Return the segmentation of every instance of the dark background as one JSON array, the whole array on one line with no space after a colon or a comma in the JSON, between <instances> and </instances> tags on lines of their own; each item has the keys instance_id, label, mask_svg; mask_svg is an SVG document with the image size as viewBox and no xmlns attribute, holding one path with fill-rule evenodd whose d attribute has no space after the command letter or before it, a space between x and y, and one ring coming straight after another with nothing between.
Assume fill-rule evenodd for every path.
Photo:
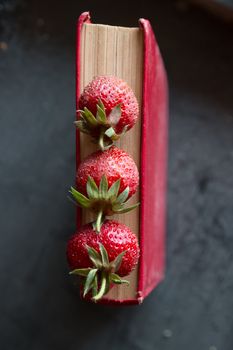
<instances>
[{"instance_id":1,"label":"dark background","mask_svg":"<svg viewBox=\"0 0 233 350\"><path fill-rule=\"evenodd\" d=\"M141 2L129 1L57 1L53 0L9 1L0 0L0 256L0 346L2 350L92 349L179 350L233 350L233 344L233 171L232 167L233 157L233 67L232 26L198 8L168 1ZM75 20L83 10L91 10L93 22L130 26L136 26L138 18L143 17L151 20L163 55L170 83L170 135L167 231L167 266L166 279L140 306L128 307L112 307L93 305L81 302L74 286L68 277L65 256L66 241L75 228L75 216L74 207L66 198L68 188L74 182L75 168L75 137L73 124L75 107Z\"/></svg>"}]
</instances>

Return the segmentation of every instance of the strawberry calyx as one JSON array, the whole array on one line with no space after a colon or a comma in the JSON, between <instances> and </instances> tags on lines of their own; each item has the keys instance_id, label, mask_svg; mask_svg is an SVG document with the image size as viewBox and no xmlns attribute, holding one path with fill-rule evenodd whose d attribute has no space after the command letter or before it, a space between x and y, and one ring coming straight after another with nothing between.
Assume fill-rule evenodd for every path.
<instances>
[{"instance_id":1,"label":"strawberry calyx","mask_svg":"<svg viewBox=\"0 0 233 350\"><path fill-rule=\"evenodd\" d=\"M121 105L119 104L114 107L111 111L107 117L106 113L105 108L103 103L100 98L97 104L97 109L96 116L86 107L82 110L78 110L79 115L80 119L74 122L77 128L82 132L90 135L96 140L98 140L98 145L102 151L109 149L113 145L114 141L118 140L127 130L127 126L123 129L122 133L115 133L115 127L118 123L121 117Z\"/></svg>"},{"instance_id":2,"label":"strawberry calyx","mask_svg":"<svg viewBox=\"0 0 233 350\"><path fill-rule=\"evenodd\" d=\"M112 184L109 189L108 181L106 175L103 175L100 182L99 187L91 176L88 176L86 187L87 197L72 187L71 188L70 192L77 204L83 208L89 209L98 214L96 221L93 225L93 229L98 232L100 232L101 226L104 221L105 216L110 216L116 214L120 214L128 212L136 208L140 203L135 204L130 206L126 206L128 202L129 190L128 186L119 194L121 179L119 179Z\"/></svg>"},{"instance_id":3,"label":"strawberry calyx","mask_svg":"<svg viewBox=\"0 0 233 350\"><path fill-rule=\"evenodd\" d=\"M83 298L91 291L92 293L92 300L96 302L102 298L110 289L111 284L128 284L129 286L129 281L123 279L116 273L119 269L122 262L122 259L126 251L121 252L113 261L109 262L109 257L107 251L103 245L99 242L99 248L100 252L97 252L94 248L87 245L86 246L87 251L90 259L93 264L93 267L75 269L70 272L71 275L77 275L82 277L84 281Z\"/></svg>"}]
</instances>

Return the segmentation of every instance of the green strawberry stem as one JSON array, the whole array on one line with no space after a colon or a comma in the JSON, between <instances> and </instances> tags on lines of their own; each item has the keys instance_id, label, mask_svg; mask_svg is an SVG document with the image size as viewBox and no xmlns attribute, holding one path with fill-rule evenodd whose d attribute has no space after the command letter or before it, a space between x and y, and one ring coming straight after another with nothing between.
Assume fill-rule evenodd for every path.
<instances>
[{"instance_id":1,"label":"green strawberry stem","mask_svg":"<svg viewBox=\"0 0 233 350\"><path fill-rule=\"evenodd\" d=\"M104 147L105 149L104 142L104 134L103 129L100 133L99 140L98 139L98 144L101 150L104 151L105 150Z\"/></svg>"},{"instance_id":2,"label":"green strawberry stem","mask_svg":"<svg viewBox=\"0 0 233 350\"><path fill-rule=\"evenodd\" d=\"M104 152L105 151L109 149L113 144L113 142L109 136L108 138L108 143L106 143L106 140L105 140L108 135L107 136L106 129L102 128L99 136L98 143L100 150Z\"/></svg>"},{"instance_id":3,"label":"green strawberry stem","mask_svg":"<svg viewBox=\"0 0 233 350\"><path fill-rule=\"evenodd\" d=\"M98 144L101 150L101 151L105 151L106 149L104 142L104 139L105 131L102 129L100 133L99 140L98 139Z\"/></svg>"},{"instance_id":4,"label":"green strawberry stem","mask_svg":"<svg viewBox=\"0 0 233 350\"><path fill-rule=\"evenodd\" d=\"M100 98L96 106L97 106L97 112L95 116L86 106L83 110L78 110L79 115L79 119L74 122L76 126L80 131L93 137L98 144L101 150L104 151L111 147L115 141L116 141L122 136L123 136L128 129L128 125L126 125L121 133L117 134L115 128L119 121L121 117L121 104L116 105L107 116L106 113L105 108L103 103Z\"/></svg>"},{"instance_id":5,"label":"green strawberry stem","mask_svg":"<svg viewBox=\"0 0 233 350\"><path fill-rule=\"evenodd\" d=\"M104 174L98 187L97 185L92 177L88 176L86 187L87 196L83 195L83 194L72 187L71 188L70 192L74 199L77 204L82 208L92 210L97 216L96 220L93 224L93 229L99 232L106 216L110 216L114 214L121 214L126 213L138 207L139 203L134 204L130 206L126 206L128 205L129 190L130 191L129 187L127 187L119 194L121 179L116 180L110 187L107 178Z\"/></svg>"},{"instance_id":6,"label":"green strawberry stem","mask_svg":"<svg viewBox=\"0 0 233 350\"><path fill-rule=\"evenodd\" d=\"M92 293L92 300L96 302L102 298L110 289L111 284L122 285L120 284L125 284L129 285L129 281L122 279L117 273L121 265L123 257L126 251L124 251L117 255L114 260L110 261L108 253L104 246L99 242L99 252L92 247L85 245L90 259L93 265L92 267L75 269L69 273L72 275L76 275L80 276L83 280L84 286L83 297L85 297L90 290ZM98 290L98 280L100 280L99 286Z\"/></svg>"},{"instance_id":7,"label":"green strawberry stem","mask_svg":"<svg viewBox=\"0 0 233 350\"><path fill-rule=\"evenodd\" d=\"M101 209L98 213L95 226L96 226L96 230L98 234L99 233L101 229L101 227L104 221L103 215L103 211Z\"/></svg>"}]
</instances>

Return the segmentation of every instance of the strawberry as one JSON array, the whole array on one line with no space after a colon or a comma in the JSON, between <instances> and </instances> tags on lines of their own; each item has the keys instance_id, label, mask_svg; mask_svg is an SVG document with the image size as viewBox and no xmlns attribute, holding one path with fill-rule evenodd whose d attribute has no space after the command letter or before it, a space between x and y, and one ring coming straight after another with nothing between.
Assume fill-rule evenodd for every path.
<instances>
[{"instance_id":1,"label":"strawberry","mask_svg":"<svg viewBox=\"0 0 233 350\"><path fill-rule=\"evenodd\" d=\"M111 285L116 284L128 283L128 281L120 278L129 275L137 264L139 256L139 247L136 236L132 232L129 227L116 221L105 220L98 235L90 223L85 225L69 239L67 246L67 257L68 263L72 271L69 273L78 275L84 277L84 298L91 289L95 301L99 299L108 292Z\"/></svg>"},{"instance_id":2,"label":"strawberry","mask_svg":"<svg viewBox=\"0 0 233 350\"><path fill-rule=\"evenodd\" d=\"M95 152L87 157L80 165L77 171L77 191L73 187L70 191L74 198L80 206L90 209L98 214L96 225L97 231L99 231L104 216L128 212L138 206L138 203L129 207L124 207L127 200L136 192L139 181L139 176L137 167L132 158L124 151L113 146L104 152L100 151Z\"/></svg>"},{"instance_id":3,"label":"strawberry","mask_svg":"<svg viewBox=\"0 0 233 350\"><path fill-rule=\"evenodd\" d=\"M102 150L104 150L111 146L115 140L119 139L119 137L134 126L139 114L139 108L137 100L131 88L123 80L113 76L97 76L85 87L83 92L80 97L79 102L79 108L78 112L79 120L75 122L76 126L83 132L89 134L95 139L99 140L99 145Z\"/></svg>"},{"instance_id":4,"label":"strawberry","mask_svg":"<svg viewBox=\"0 0 233 350\"><path fill-rule=\"evenodd\" d=\"M127 187L129 187L129 192L128 199L136 192L139 182L139 175L137 167L134 161L128 153L123 150L113 146L105 152L97 151L88 156L80 165L77 171L76 177L78 190L82 192L82 193L86 193L86 187L88 176L91 176L95 181L98 186L102 177L104 174L107 178L110 187L116 180L121 179L120 187L119 192L120 193Z\"/></svg>"}]
</instances>

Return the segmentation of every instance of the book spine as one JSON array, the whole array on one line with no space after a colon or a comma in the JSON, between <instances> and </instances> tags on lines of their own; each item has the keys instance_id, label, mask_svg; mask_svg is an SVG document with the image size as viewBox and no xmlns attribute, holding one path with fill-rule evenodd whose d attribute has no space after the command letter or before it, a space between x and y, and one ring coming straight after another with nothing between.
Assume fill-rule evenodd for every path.
<instances>
[{"instance_id":1,"label":"book spine","mask_svg":"<svg viewBox=\"0 0 233 350\"><path fill-rule=\"evenodd\" d=\"M166 194L167 162L168 98L167 78L162 58L151 26L149 20L141 19L139 22L144 32L144 62L143 85L142 117L141 150L141 167L140 171L141 179L140 232L141 260L140 258L138 293L143 298L164 278L165 258L165 224Z\"/></svg>"}]
</instances>

